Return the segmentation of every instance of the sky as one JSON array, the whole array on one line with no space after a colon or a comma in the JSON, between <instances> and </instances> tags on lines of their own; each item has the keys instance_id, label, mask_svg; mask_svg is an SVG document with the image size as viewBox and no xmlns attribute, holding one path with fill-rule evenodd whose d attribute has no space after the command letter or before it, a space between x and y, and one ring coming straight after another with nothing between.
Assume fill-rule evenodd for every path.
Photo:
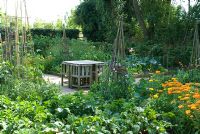
<instances>
[{"instance_id":1,"label":"sky","mask_svg":"<svg viewBox=\"0 0 200 134\"><path fill-rule=\"evenodd\" d=\"M68 13L69 16L70 14L72 9L73 9L80 4L80 0L26 0L27 9L30 23L32 23L36 20L42 20L48 22L55 22L58 18L63 19L65 14ZM20 1L24 1L22 0L7 0L7 10L8 14L14 16L15 14L15 8L17 4L15 3L18 3L18 16L21 16L20 11ZM5 7L6 0L0 0L0 7L4 12L5 10L6 5ZM24 16L24 11L23 14L22 16ZM23 4L22 7L24 7ZM24 10L24 9L25 8L21 9Z\"/></svg>"},{"instance_id":2,"label":"sky","mask_svg":"<svg viewBox=\"0 0 200 134\"><path fill-rule=\"evenodd\" d=\"M73 9L80 4L80 0L26 0L28 13L30 23L32 24L37 20L42 20L48 22L56 22L57 18L64 19L64 14L68 13L68 17L70 14L72 9ZM5 5L6 1L7 1L7 10L9 15L15 16L15 7L17 2L18 4L18 16L20 16L20 1L22 1L24 0L0 0L0 9L1 7L4 12L5 10ZM187 11L187 0L173 0L175 5L180 5L180 4L186 8ZM191 0L192 4L194 0ZM21 15L24 16L24 15L25 14ZM22 7L24 7L23 5Z\"/></svg>"}]
</instances>

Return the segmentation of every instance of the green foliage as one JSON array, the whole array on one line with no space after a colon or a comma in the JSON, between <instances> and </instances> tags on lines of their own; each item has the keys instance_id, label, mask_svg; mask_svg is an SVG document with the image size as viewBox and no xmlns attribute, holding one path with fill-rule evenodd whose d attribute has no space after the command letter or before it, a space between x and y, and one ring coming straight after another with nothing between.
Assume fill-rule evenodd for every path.
<instances>
[{"instance_id":1,"label":"green foliage","mask_svg":"<svg viewBox=\"0 0 200 134\"><path fill-rule=\"evenodd\" d=\"M14 67L8 62L4 62L0 63L0 86L1 84L5 84L11 79L12 75L12 72Z\"/></svg>"},{"instance_id":2,"label":"green foliage","mask_svg":"<svg viewBox=\"0 0 200 134\"><path fill-rule=\"evenodd\" d=\"M47 52L46 52L49 48L51 45L56 45L54 44L59 43L60 45L61 41L61 38L55 38L51 40L51 37L43 36L34 36L33 40L34 44L34 46L36 54L39 54L45 56L47 55Z\"/></svg>"},{"instance_id":3,"label":"green foliage","mask_svg":"<svg viewBox=\"0 0 200 134\"><path fill-rule=\"evenodd\" d=\"M159 119L163 116L158 114L150 107L144 108L134 106L134 101L132 100L126 102L125 100L117 100L113 102L106 102L100 98L93 94L84 95L81 93L77 93L73 95L67 95L58 97L45 102L41 106L41 103L36 101L24 101L19 98L15 101L13 101L8 98L4 96L0 96L1 114L0 120L1 126L1 132L8 133L6 132L21 133L56 133L60 132L75 133L137 133L141 132L156 133L166 133L166 128L170 126L169 123ZM48 109L51 107L53 109ZM56 104L56 106L52 106Z\"/></svg>"},{"instance_id":4,"label":"green foliage","mask_svg":"<svg viewBox=\"0 0 200 134\"><path fill-rule=\"evenodd\" d=\"M77 24L81 25L82 27L83 33L85 37L89 40L96 41L104 41L105 39L105 34L104 36L105 28L104 29L105 24L102 21L101 15L97 8L96 7L96 1L94 1L88 0L90 1L85 1L80 4L75 12L76 18L75 20Z\"/></svg>"},{"instance_id":5,"label":"green foliage","mask_svg":"<svg viewBox=\"0 0 200 134\"><path fill-rule=\"evenodd\" d=\"M0 96L1 100L0 102L1 108L0 116L1 132L6 133L26 133L24 132L32 133L41 132L41 130L42 124L52 116L48 111L45 106L43 106L39 103L41 102L33 101L24 101L19 98L17 101L13 101L8 98L4 96Z\"/></svg>"},{"instance_id":6,"label":"green foliage","mask_svg":"<svg viewBox=\"0 0 200 134\"><path fill-rule=\"evenodd\" d=\"M18 99L16 98L21 98L21 99L30 101L35 100L41 101L50 99L52 96L58 93L59 93L59 88L54 85L47 85L47 83L37 84L32 82L26 81L28 82L24 82L24 80L13 80L9 82L12 82L11 84L9 83L9 85L1 85L0 88L0 93L1 95L5 95L14 100Z\"/></svg>"},{"instance_id":7,"label":"green foliage","mask_svg":"<svg viewBox=\"0 0 200 134\"><path fill-rule=\"evenodd\" d=\"M46 22L42 20L36 20L36 22L34 22L33 27L36 28L41 28L44 29L42 28L47 29L53 29L54 27L53 23L49 22Z\"/></svg>"},{"instance_id":8,"label":"green foliage","mask_svg":"<svg viewBox=\"0 0 200 134\"><path fill-rule=\"evenodd\" d=\"M81 27L75 23L77 22L76 21L75 10L72 10L71 12L71 16L69 16L66 23L67 23L66 27L68 28L66 29L77 29L81 30Z\"/></svg>"},{"instance_id":9,"label":"green foliage","mask_svg":"<svg viewBox=\"0 0 200 134\"><path fill-rule=\"evenodd\" d=\"M191 52L191 48L189 45L188 47L182 46L177 45L172 47L170 46L163 47L165 44L153 42L149 41L151 42L139 43L135 43L133 47L135 51L136 55L137 53L139 57L152 57L162 64L163 66L168 67L184 67L189 65Z\"/></svg>"},{"instance_id":10,"label":"green foliage","mask_svg":"<svg viewBox=\"0 0 200 134\"><path fill-rule=\"evenodd\" d=\"M173 76L166 75L168 76L164 76L160 74L155 74L157 75L153 75L150 79L144 79L140 81L140 83L135 86L135 95L136 105L142 106L149 105L154 108L156 109L156 111L163 114L163 118L167 121L171 122L173 124L172 128L168 129L168 133L169 132L177 134L179 133L183 134L187 131L189 133L193 133L198 132L199 129L197 121L195 119L185 115L185 112L178 107L180 105L178 99L177 101L177 96L181 96L181 94L177 95L178 94L173 94L169 95L167 90L169 88L165 88L161 85L165 82L169 81L172 77ZM191 76L191 81L185 81L188 80L184 76L183 74L187 75L189 73L187 72L181 71L181 74L179 71L178 73L175 77L177 76L178 80L182 81L183 82L192 82L192 81L196 82L195 79L194 81L195 77L193 74L194 77ZM196 69L194 72L199 73ZM187 102L182 102L186 103L187 106Z\"/></svg>"},{"instance_id":11,"label":"green foliage","mask_svg":"<svg viewBox=\"0 0 200 134\"><path fill-rule=\"evenodd\" d=\"M181 70L179 70L176 76L177 76L178 80L183 83L196 82L200 82L200 77L199 79L200 71L199 69L192 69L190 70L185 70L187 71Z\"/></svg>"},{"instance_id":12,"label":"green foliage","mask_svg":"<svg viewBox=\"0 0 200 134\"><path fill-rule=\"evenodd\" d=\"M133 73L137 73L150 72L155 72L157 70L164 70L160 63L155 59L154 58L146 57L137 57L136 55L132 55L128 57L127 60L128 69Z\"/></svg>"},{"instance_id":13,"label":"green foliage","mask_svg":"<svg viewBox=\"0 0 200 134\"><path fill-rule=\"evenodd\" d=\"M109 48L111 49L111 44L106 43L102 43L98 42L97 43L85 41L83 40L77 40L71 39L73 40L67 40L66 44L69 46L67 46L69 49L69 54L67 58L62 52L63 52L63 46L62 39L58 37L54 38L52 38L44 36L36 36L32 39L34 40L35 48L36 53L39 54L43 55L45 59L44 62L44 71L49 73L49 72L53 73L52 72L56 73L60 72L60 64L65 60L90 60L103 61L107 61L111 56L111 50L106 49Z\"/></svg>"},{"instance_id":14,"label":"green foliage","mask_svg":"<svg viewBox=\"0 0 200 134\"><path fill-rule=\"evenodd\" d=\"M117 70L119 68L115 68L116 70L112 69L110 64L106 67L104 67L102 76L100 78L99 82L93 85L92 89L91 90L92 92L96 92L100 94L107 100L112 100L124 98L122 99L128 99L132 98L134 92L133 87L133 76L126 68L125 63L120 63L123 64L123 68L121 70ZM117 72L118 71L120 72Z\"/></svg>"},{"instance_id":15,"label":"green foliage","mask_svg":"<svg viewBox=\"0 0 200 134\"><path fill-rule=\"evenodd\" d=\"M30 30L33 37L34 36L38 36L42 35L43 36L47 36L52 38L57 37L55 36L62 37L63 35L63 30L61 29L47 29L47 28L45 29L39 28L35 28ZM76 39L79 37L79 30L75 29L66 29L66 36L71 39L73 38Z\"/></svg>"},{"instance_id":16,"label":"green foliage","mask_svg":"<svg viewBox=\"0 0 200 134\"><path fill-rule=\"evenodd\" d=\"M138 22L135 15L133 8L133 4L132 0L118 0L114 1L98 0L84 0L78 7L75 11L75 23L82 27L84 36L93 41L104 41L113 42L116 31L116 26L119 16L122 15L124 19L124 32L126 43L129 47L133 47L133 43L134 41L136 54L155 57L166 67L176 67L181 65L179 64L188 65L190 60L191 51L194 28L195 21L200 18L199 13L200 5L197 1L193 7L192 5L190 9L187 13L184 8L184 7L172 5L170 1L166 0L159 1L155 0L150 1L142 0L138 3L142 13L142 18L146 25L149 37L149 40L144 40L142 33L141 27Z\"/></svg>"}]
</instances>

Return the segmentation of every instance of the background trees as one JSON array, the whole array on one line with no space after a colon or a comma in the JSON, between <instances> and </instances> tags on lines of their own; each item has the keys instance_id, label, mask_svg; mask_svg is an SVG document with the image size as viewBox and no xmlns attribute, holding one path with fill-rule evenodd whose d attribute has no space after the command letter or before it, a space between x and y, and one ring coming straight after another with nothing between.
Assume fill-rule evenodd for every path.
<instances>
[{"instance_id":1,"label":"background trees","mask_svg":"<svg viewBox=\"0 0 200 134\"><path fill-rule=\"evenodd\" d=\"M192 46L192 42L194 29L194 24L196 20L200 18L200 3L197 1L188 1L188 7L184 7L172 4L172 2L178 2L178 0L175 1L167 0L115 0L117 1L110 0L83 0L83 2L79 5L75 11L74 22L82 28L84 36L89 40L94 41L105 41L111 43L113 42L116 31L116 24L120 17L123 18L124 24L125 38L126 44L130 47L134 47L140 56L144 54L148 56L150 55L158 58L164 64L169 64L169 66L176 66L180 63L188 64L190 52ZM174 61L174 63L164 63L167 61ZM188 11L184 10L188 8Z\"/></svg>"}]
</instances>

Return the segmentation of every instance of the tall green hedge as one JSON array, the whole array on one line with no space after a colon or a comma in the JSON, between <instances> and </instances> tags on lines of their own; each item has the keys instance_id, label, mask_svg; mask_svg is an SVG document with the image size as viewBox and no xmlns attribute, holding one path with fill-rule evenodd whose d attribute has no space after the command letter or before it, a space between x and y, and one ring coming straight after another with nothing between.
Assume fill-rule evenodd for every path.
<instances>
[{"instance_id":1,"label":"tall green hedge","mask_svg":"<svg viewBox=\"0 0 200 134\"><path fill-rule=\"evenodd\" d=\"M33 36L37 35L41 35L50 37L54 37L57 36L62 37L63 33L63 32L62 30L50 29L40 29L36 28L38 29L30 29L30 31L32 35ZM79 36L79 32L81 32L77 29L66 29L66 34L68 38L73 39L77 39ZM5 30L2 28L0 28L0 32L3 40L5 39Z\"/></svg>"},{"instance_id":2,"label":"tall green hedge","mask_svg":"<svg viewBox=\"0 0 200 134\"><path fill-rule=\"evenodd\" d=\"M51 37L59 36L62 37L63 32L62 30L50 29L40 29L36 28L38 29L32 29L30 30L32 35L32 36L37 35L41 35ZM72 39L77 39L79 37L79 33L80 31L76 29L66 29L66 36L71 39L74 38Z\"/></svg>"}]
</instances>

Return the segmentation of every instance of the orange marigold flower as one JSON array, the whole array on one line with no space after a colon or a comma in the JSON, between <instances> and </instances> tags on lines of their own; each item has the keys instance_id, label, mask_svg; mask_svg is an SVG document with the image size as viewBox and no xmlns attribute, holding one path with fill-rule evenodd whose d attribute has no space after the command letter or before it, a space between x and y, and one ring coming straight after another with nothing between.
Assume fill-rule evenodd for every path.
<instances>
[{"instance_id":1,"label":"orange marigold flower","mask_svg":"<svg viewBox=\"0 0 200 134\"><path fill-rule=\"evenodd\" d=\"M158 70L154 73L159 74L160 74L160 70L159 72Z\"/></svg>"},{"instance_id":2,"label":"orange marigold flower","mask_svg":"<svg viewBox=\"0 0 200 134\"><path fill-rule=\"evenodd\" d=\"M170 90L168 90L168 94L172 94L173 92Z\"/></svg>"},{"instance_id":3,"label":"orange marigold flower","mask_svg":"<svg viewBox=\"0 0 200 134\"><path fill-rule=\"evenodd\" d=\"M199 99L196 103L196 104L200 104L200 100Z\"/></svg>"},{"instance_id":4,"label":"orange marigold flower","mask_svg":"<svg viewBox=\"0 0 200 134\"><path fill-rule=\"evenodd\" d=\"M185 98L180 98L180 100L189 100L189 97L183 97Z\"/></svg>"},{"instance_id":5,"label":"orange marigold flower","mask_svg":"<svg viewBox=\"0 0 200 134\"><path fill-rule=\"evenodd\" d=\"M189 97L191 95L189 94L185 94L185 97Z\"/></svg>"},{"instance_id":6,"label":"orange marigold flower","mask_svg":"<svg viewBox=\"0 0 200 134\"><path fill-rule=\"evenodd\" d=\"M194 107L196 107L196 104L192 104L188 105L189 108Z\"/></svg>"},{"instance_id":7,"label":"orange marigold flower","mask_svg":"<svg viewBox=\"0 0 200 134\"><path fill-rule=\"evenodd\" d=\"M179 105L178 108L181 109L185 106L182 105Z\"/></svg>"},{"instance_id":8,"label":"orange marigold flower","mask_svg":"<svg viewBox=\"0 0 200 134\"><path fill-rule=\"evenodd\" d=\"M195 93L193 96L193 98L198 99L200 99L200 94L199 93Z\"/></svg>"},{"instance_id":9,"label":"orange marigold flower","mask_svg":"<svg viewBox=\"0 0 200 134\"><path fill-rule=\"evenodd\" d=\"M185 112L188 116L189 114L190 116L191 112L190 110L186 110Z\"/></svg>"},{"instance_id":10,"label":"orange marigold flower","mask_svg":"<svg viewBox=\"0 0 200 134\"><path fill-rule=\"evenodd\" d=\"M174 91L173 93L177 94L181 93L181 91Z\"/></svg>"},{"instance_id":11,"label":"orange marigold flower","mask_svg":"<svg viewBox=\"0 0 200 134\"><path fill-rule=\"evenodd\" d=\"M198 108L195 106L191 106L192 111L193 110L196 110Z\"/></svg>"},{"instance_id":12,"label":"orange marigold flower","mask_svg":"<svg viewBox=\"0 0 200 134\"><path fill-rule=\"evenodd\" d=\"M168 85L163 83L162 86L164 88Z\"/></svg>"}]
</instances>

